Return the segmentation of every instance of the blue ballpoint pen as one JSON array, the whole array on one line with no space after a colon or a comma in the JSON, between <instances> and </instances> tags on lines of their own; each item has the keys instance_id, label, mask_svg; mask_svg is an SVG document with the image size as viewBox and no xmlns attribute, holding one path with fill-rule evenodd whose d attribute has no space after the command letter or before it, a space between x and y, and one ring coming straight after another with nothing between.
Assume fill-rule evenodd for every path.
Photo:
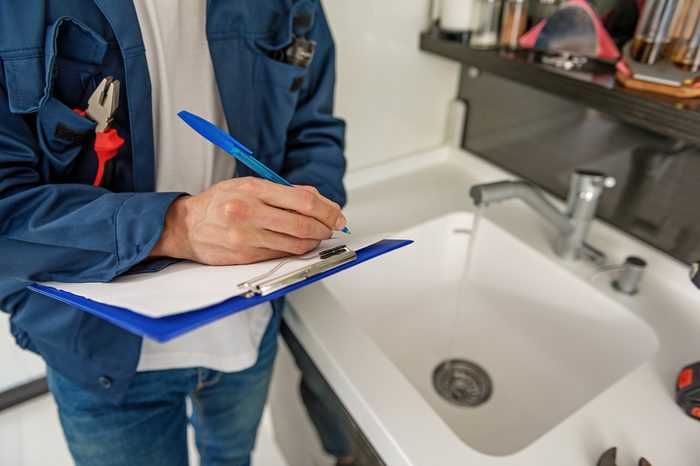
<instances>
[{"instance_id":1,"label":"blue ballpoint pen","mask_svg":"<svg viewBox=\"0 0 700 466\"><path fill-rule=\"evenodd\" d=\"M286 186L293 187L293 185L262 163L252 156L252 151L246 147L230 135L217 126L202 118L189 112L182 110L177 115L188 124L193 129L202 136L231 155L252 170L262 177L272 182ZM350 232L346 226L341 231L349 234Z\"/></svg>"}]
</instances>

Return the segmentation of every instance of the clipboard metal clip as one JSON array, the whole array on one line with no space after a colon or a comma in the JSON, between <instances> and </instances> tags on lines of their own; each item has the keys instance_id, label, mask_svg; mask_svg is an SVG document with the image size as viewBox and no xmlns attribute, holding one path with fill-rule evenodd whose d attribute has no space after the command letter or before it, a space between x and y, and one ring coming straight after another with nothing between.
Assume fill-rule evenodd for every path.
<instances>
[{"instance_id":1,"label":"clipboard metal clip","mask_svg":"<svg viewBox=\"0 0 700 466\"><path fill-rule=\"evenodd\" d=\"M356 253L345 245L341 245L334 248L322 251L312 256L291 258L281 262L269 271L239 284L238 287L247 289L247 292L243 295L248 298L258 295L264 296L286 287L300 282L319 274L354 260L357 258ZM304 261L314 259L320 259L319 261L305 267L303 267L280 276L268 279L272 275L285 265L294 261Z\"/></svg>"}]
</instances>

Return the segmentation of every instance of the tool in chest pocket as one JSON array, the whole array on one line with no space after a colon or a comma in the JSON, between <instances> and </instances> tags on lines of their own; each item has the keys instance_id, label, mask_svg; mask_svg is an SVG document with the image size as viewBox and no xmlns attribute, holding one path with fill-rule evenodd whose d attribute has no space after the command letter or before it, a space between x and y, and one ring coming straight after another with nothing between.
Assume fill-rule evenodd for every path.
<instances>
[{"instance_id":1,"label":"tool in chest pocket","mask_svg":"<svg viewBox=\"0 0 700 466\"><path fill-rule=\"evenodd\" d=\"M307 31L311 28L313 23L311 15L302 13L294 15L292 22L292 27L295 32L292 35L292 41L290 45L283 49L272 51L271 57L282 62L303 68L308 68L314 58L316 46L316 41L308 39L295 31Z\"/></svg>"},{"instance_id":2,"label":"tool in chest pocket","mask_svg":"<svg viewBox=\"0 0 700 466\"><path fill-rule=\"evenodd\" d=\"M93 186L99 186L104 178L106 164L116 156L118 149L124 144L124 139L120 137L115 129L110 126L113 115L118 106L120 87L120 81L109 76L103 79L89 98L86 110L74 109L76 113L88 118L96 123L94 147L98 161L98 166Z\"/></svg>"}]
</instances>

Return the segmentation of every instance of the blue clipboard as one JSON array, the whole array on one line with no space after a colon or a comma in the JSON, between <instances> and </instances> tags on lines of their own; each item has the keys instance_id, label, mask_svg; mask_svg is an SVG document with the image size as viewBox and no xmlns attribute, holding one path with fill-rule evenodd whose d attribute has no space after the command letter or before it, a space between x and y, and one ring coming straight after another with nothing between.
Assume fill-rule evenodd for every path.
<instances>
[{"instance_id":1,"label":"blue clipboard","mask_svg":"<svg viewBox=\"0 0 700 466\"><path fill-rule=\"evenodd\" d=\"M140 336L147 337L159 342L165 342L216 320L265 302L279 298L293 291L349 268L412 243L412 240L397 240L387 239L356 251L356 259L314 276L264 296L256 295L252 297L236 296L217 304L204 308L159 318L148 317L127 309L101 303L61 290L37 284L29 285L29 289L81 309Z\"/></svg>"}]
</instances>

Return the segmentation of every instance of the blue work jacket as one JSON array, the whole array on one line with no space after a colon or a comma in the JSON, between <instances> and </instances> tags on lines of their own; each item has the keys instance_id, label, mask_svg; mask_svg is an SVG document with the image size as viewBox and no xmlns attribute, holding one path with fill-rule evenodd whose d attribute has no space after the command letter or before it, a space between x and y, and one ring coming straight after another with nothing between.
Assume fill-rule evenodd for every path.
<instances>
[{"instance_id":1,"label":"blue work jacket","mask_svg":"<svg viewBox=\"0 0 700 466\"><path fill-rule=\"evenodd\" d=\"M155 193L151 87L143 43L133 2L108 0L3 0L0 4L0 308L11 314L11 329L19 345L41 355L51 367L80 386L118 404L126 394L140 357L141 338L91 315L25 289L31 282L53 280L68 282L108 281L147 262L147 257L160 235L166 209L180 193ZM319 0L211 0L207 2L207 39L228 127L259 159L294 184L314 185L327 197L343 205L344 123L332 116L334 77L334 46ZM111 124L125 140L112 164L109 180L103 187L92 187L97 165L94 150L94 123L71 110L84 107L99 82L108 75L122 82L119 107ZM274 58L291 43L293 33L317 41L315 55L308 69L291 65ZM238 176L254 175L245 166L238 165Z\"/></svg>"}]
</instances>

